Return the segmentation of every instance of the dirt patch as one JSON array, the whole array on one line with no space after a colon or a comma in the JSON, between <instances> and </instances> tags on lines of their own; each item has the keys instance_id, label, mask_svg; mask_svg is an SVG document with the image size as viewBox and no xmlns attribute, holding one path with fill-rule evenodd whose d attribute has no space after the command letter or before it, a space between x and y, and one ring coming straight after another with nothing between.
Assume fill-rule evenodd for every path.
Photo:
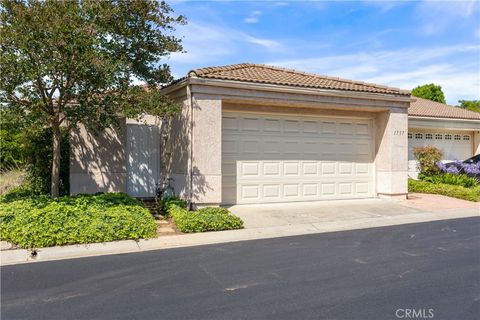
<instances>
[{"instance_id":1,"label":"dirt patch","mask_svg":"<svg viewBox=\"0 0 480 320\"><path fill-rule=\"evenodd\" d=\"M177 228L174 222L169 218L164 218L162 219L156 220L157 228L157 232L158 236L173 235L183 234Z\"/></svg>"}]
</instances>

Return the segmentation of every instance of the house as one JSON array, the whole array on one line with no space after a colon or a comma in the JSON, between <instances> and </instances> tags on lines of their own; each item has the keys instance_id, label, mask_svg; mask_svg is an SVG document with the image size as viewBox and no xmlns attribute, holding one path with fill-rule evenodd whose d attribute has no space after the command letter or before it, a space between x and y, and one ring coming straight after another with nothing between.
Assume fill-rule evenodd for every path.
<instances>
[{"instance_id":1,"label":"house","mask_svg":"<svg viewBox=\"0 0 480 320\"><path fill-rule=\"evenodd\" d=\"M430 105L417 99L412 102L409 91L368 83L324 76L264 65L250 64L239 64L230 66L195 69L162 90L183 105L182 113L171 119L163 121L148 117L145 123L126 119L120 129L111 129L96 137L81 127L72 133L72 149L70 182L72 194L103 191L123 191L138 197L149 197L154 194L156 180L172 177L176 193L197 205L221 205L382 197L389 198L404 198L407 193L407 181L409 169L409 142L427 143L427 134L442 134L443 139L451 133L455 142L456 134L470 137L470 152L478 151L480 121L467 117L475 117L462 109L459 114L447 110L437 115ZM409 133L409 122L414 125ZM441 105L446 110L453 107Z\"/></svg>"},{"instance_id":2,"label":"house","mask_svg":"<svg viewBox=\"0 0 480 320\"><path fill-rule=\"evenodd\" d=\"M448 161L463 160L480 153L480 113L478 113L436 102L416 97L412 97L412 101L409 110L409 129L408 138L409 152L408 156L409 164L409 175L415 179L418 173L417 164L413 155L413 148L429 145L439 148L443 153L443 157L444 161Z\"/></svg>"}]
</instances>

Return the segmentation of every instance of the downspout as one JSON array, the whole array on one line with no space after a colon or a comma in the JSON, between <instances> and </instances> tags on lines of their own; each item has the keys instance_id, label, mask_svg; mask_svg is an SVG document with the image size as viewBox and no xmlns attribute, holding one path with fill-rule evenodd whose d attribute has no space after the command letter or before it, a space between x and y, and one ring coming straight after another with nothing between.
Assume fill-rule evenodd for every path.
<instances>
[{"instance_id":1,"label":"downspout","mask_svg":"<svg viewBox=\"0 0 480 320\"><path fill-rule=\"evenodd\" d=\"M194 116L193 99L191 91L191 85L188 81L187 86L187 99L189 100L190 106L190 135L189 170L189 188L188 207L191 211L193 207L193 140Z\"/></svg>"}]
</instances>

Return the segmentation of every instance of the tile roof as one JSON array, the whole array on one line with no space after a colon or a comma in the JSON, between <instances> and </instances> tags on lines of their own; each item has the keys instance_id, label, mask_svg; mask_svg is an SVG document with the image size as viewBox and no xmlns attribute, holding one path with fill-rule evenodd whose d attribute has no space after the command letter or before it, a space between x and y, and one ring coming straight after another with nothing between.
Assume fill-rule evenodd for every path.
<instances>
[{"instance_id":1,"label":"tile roof","mask_svg":"<svg viewBox=\"0 0 480 320\"><path fill-rule=\"evenodd\" d=\"M465 119L474 120L480 120L480 113L475 112L448 105L425 99L412 96L412 101L408 110L409 116L416 116L438 118Z\"/></svg>"},{"instance_id":2,"label":"tile roof","mask_svg":"<svg viewBox=\"0 0 480 320\"><path fill-rule=\"evenodd\" d=\"M232 65L202 68L193 70L189 72L189 76L194 75L201 78L206 78L239 81L290 86L309 88L329 89L387 94L409 96L410 91L375 84L332 77L309 73L302 72L290 69L276 67L267 65L246 63Z\"/></svg>"}]
</instances>

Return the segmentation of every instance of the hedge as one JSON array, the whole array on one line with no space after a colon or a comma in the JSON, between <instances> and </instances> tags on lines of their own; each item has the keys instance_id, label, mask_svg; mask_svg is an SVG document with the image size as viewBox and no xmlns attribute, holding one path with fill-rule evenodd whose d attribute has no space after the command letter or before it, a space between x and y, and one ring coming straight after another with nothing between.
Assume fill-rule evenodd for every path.
<instances>
[{"instance_id":1,"label":"hedge","mask_svg":"<svg viewBox=\"0 0 480 320\"><path fill-rule=\"evenodd\" d=\"M0 238L23 248L33 248L73 244L81 244L129 239L136 239L154 237L156 233L156 224L151 214L139 201L124 194L116 193L110 193L95 196L89 195L83 195L72 197L62 197L55 199L45 196L33 196L24 198L0 197Z\"/></svg>"},{"instance_id":2,"label":"hedge","mask_svg":"<svg viewBox=\"0 0 480 320\"><path fill-rule=\"evenodd\" d=\"M239 229L243 229L243 222L239 217L232 215L226 208L217 208L209 207L200 209L196 211L188 211L182 202L180 203L170 203L166 206L168 215L171 217L180 231L186 233L198 232L215 231Z\"/></svg>"},{"instance_id":3,"label":"hedge","mask_svg":"<svg viewBox=\"0 0 480 320\"><path fill-rule=\"evenodd\" d=\"M424 181L420 181L409 179L408 184L408 188L409 192L425 193L434 194L438 194L471 201L478 202L480 201L480 186L470 188L462 187L464 186L437 183L433 183Z\"/></svg>"}]
</instances>

